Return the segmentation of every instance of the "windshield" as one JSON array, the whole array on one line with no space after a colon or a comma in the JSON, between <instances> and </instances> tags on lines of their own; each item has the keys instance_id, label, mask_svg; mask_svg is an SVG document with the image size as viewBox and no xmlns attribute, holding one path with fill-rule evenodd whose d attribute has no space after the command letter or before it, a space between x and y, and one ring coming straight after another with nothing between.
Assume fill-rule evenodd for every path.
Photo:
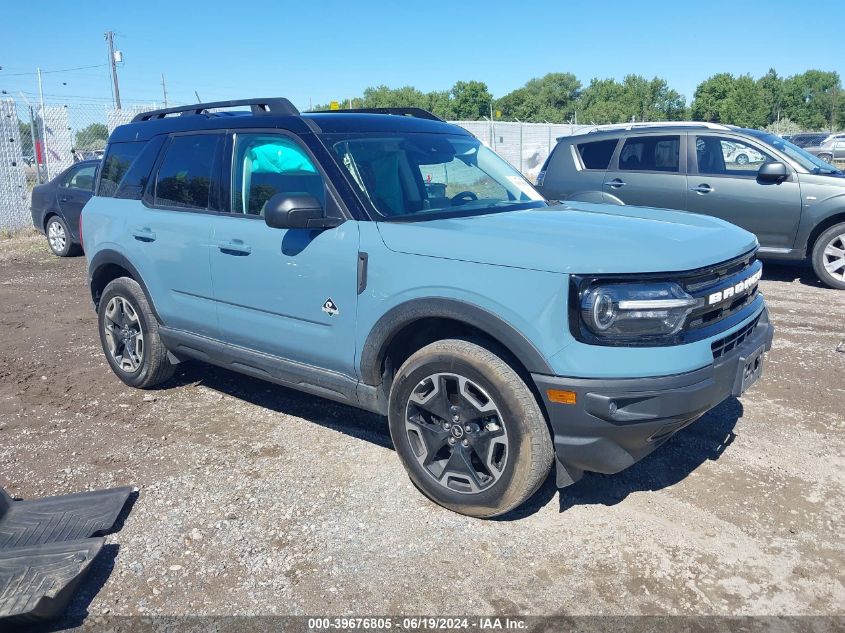
<instances>
[{"instance_id":1,"label":"windshield","mask_svg":"<svg viewBox=\"0 0 845 633\"><path fill-rule=\"evenodd\" d=\"M819 174L842 173L839 169L805 150L778 136L766 133L756 135L762 140L786 155L812 174Z\"/></svg>"},{"instance_id":2,"label":"windshield","mask_svg":"<svg viewBox=\"0 0 845 633\"><path fill-rule=\"evenodd\" d=\"M354 137L331 135L328 140L354 184L385 220L422 220L547 206L545 200L520 173L473 137L415 133L401 134L386 133Z\"/></svg>"}]
</instances>

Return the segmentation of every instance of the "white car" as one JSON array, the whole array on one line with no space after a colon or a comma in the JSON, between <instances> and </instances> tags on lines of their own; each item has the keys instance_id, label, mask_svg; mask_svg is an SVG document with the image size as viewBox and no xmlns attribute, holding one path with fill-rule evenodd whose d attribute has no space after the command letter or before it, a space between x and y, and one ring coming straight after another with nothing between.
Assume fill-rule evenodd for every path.
<instances>
[{"instance_id":1,"label":"white car","mask_svg":"<svg viewBox=\"0 0 845 633\"><path fill-rule=\"evenodd\" d=\"M734 163L738 165L744 165L752 163L762 163L766 160L762 154L747 146L728 142L722 142L722 149L724 157L726 163Z\"/></svg>"}]
</instances>

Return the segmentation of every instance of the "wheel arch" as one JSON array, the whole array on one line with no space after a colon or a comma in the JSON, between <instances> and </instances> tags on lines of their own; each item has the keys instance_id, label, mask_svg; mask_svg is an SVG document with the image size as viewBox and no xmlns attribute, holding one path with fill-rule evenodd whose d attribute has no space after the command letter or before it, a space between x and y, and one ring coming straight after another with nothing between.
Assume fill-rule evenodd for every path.
<instances>
[{"instance_id":1,"label":"wheel arch","mask_svg":"<svg viewBox=\"0 0 845 633\"><path fill-rule=\"evenodd\" d=\"M98 252L92 259L89 265L89 285L92 299L96 311L103 291L110 282L120 277L129 277L139 284L158 322L163 324L154 302L139 272L123 254L111 249Z\"/></svg>"},{"instance_id":2,"label":"wheel arch","mask_svg":"<svg viewBox=\"0 0 845 633\"><path fill-rule=\"evenodd\" d=\"M828 229L833 226L840 223L845 223L845 209L833 213L822 220L813 228L808 238L806 246L806 257L811 257L818 237Z\"/></svg>"},{"instance_id":3,"label":"wheel arch","mask_svg":"<svg viewBox=\"0 0 845 633\"><path fill-rule=\"evenodd\" d=\"M392 359L395 369L412 353L424 345L443 338L449 338L461 333L478 334L500 347L517 362L525 372L551 374L555 373L538 349L518 330L498 316L480 307L462 301L437 297L413 299L392 308L380 318L370 332L363 347L359 367L363 384L375 386L381 385L386 374L390 371L387 361Z\"/></svg>"}]
</instances>

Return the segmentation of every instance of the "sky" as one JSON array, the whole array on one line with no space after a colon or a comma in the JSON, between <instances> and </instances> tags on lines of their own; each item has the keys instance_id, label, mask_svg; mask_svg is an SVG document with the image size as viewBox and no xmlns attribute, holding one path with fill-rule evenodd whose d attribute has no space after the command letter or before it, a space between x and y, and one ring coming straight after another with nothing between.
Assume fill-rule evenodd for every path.
<instances>
[{"instance_id":1,"label":"sky","mask_svg":"<svg viewBox=\"0 0 845 633\"><path fill-rule=\"evenodd\" d=\"M163 102L161 77L164 73L170 104L195 103L197 93L203 101L286 95L301 109L361 95L365 87L383 84L393 87L412 85L424 91L449 89L457 80L483 80L496 98L547 72L573 72L586 86L593 77L620 79L630 73L663 77L690 102L697 83L716 72L749 73L757 78L773 66L782 76L814 69L838 71L845 78L845 55L839 51L844 0L830 0L806 9L793 0L680 2L634 1L581 1L485 2L427 0L412 2L359 0L307 2L225 1L171 2L77 2L42 0L36 10L26 2L4 2L0 27L0 90L18 98L21 91L34 103L37 98L36 66L42 68L45 101L53 103L111 103L112 96L104 31L114 31L116 48L123 53L124 62L117 67L123 105Z\"/></svg>"}]
</instances>

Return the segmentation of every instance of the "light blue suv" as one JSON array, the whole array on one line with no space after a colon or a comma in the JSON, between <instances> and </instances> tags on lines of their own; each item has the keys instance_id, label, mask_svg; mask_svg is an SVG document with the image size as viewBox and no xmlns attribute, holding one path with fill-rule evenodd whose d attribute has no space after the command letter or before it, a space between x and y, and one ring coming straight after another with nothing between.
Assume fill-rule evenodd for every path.
<instances>
[{"instance_id":1,"label":"light blue suv","mask_svg":"<svg viewBox=\"0 0 845 633\"><path fill-rule=\"evenodd\" d=\"M102 344L110 366L124 383L145 389L168 379L179 361L197 359L388 416L395 449L415 484L436 503L479 518L500 515L520 505L539 488L554 462L559 487L574 483L585 470L611 474L628 467L727 397L738 396L760 376L773 331L758 284L761 272L755 236L716 218L654 209L580 203L551 207L519 173L467 132L418 109L364 110L301 114L284 98L193 105L144 113L112 133L93 199L84 208L81 225Z\"/></svg>"}]
</instances>

